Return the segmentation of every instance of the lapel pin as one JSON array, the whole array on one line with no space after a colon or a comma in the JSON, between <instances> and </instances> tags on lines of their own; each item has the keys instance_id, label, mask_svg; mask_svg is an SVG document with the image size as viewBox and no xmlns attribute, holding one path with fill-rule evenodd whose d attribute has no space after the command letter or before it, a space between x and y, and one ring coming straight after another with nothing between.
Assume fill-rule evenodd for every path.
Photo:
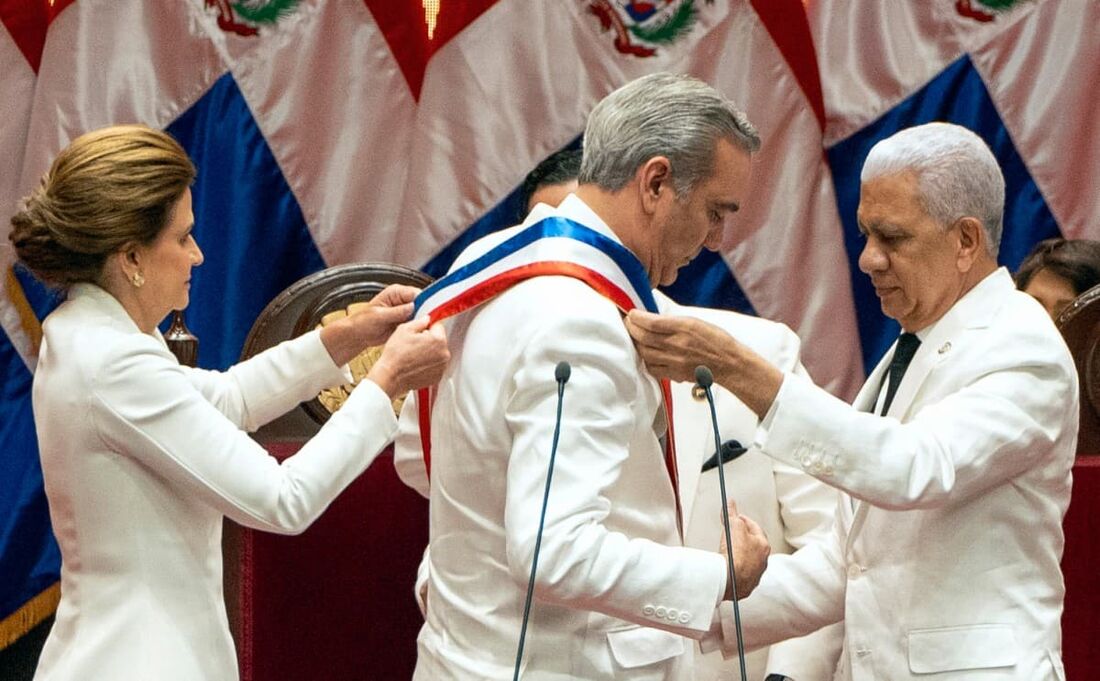
<instances>
[{"instance_id":1,"label":"lapel pin","mask_svg":"<svg viewBox=\"0 0 1100 681\"><path fill-rule=\"evenodd\" d=\"M705 389L698 385L692 387L691 392L693 399L697 401L701 401L705 400L706 394Z\"/></svg>"},{"instance_id":2,"label":"lapel pin","mask_svg":"<svg viewBox=\"0 0 1100 681\"><path fill-rule=\"evenodd\" d=\"M938 350L938 353L942 355L948 352L952 347L949 341L943 344Z\"/></svg>"}]
</instances>

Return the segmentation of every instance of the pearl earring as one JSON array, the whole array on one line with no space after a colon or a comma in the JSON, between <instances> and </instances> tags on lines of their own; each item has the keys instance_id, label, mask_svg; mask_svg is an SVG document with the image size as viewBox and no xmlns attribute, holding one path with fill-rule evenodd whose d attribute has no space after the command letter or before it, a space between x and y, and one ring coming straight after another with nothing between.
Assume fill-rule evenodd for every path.
<instances>
[{"instance_id":1,"label":"pearl earring","mask_svg":"<svg viewBox=\"0 0 1100 681\"><path fill-rule=\"evenodd\" d=\"M145 282L143 275L139 272L135 272L131 278L131 281L134 287L139 288L143 286Z\"/></svg>"}]
</instances>

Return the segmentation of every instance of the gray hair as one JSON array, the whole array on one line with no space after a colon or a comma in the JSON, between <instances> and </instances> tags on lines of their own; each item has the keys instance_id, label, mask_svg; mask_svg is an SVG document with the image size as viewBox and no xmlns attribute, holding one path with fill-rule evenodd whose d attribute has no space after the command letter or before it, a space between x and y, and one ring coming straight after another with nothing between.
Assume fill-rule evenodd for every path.
<instances>
[{"instance_id":1,"label":"gray hair","mask_svg":"<svg viewBox=\"0 0 1100 681\"><path fill-rule=\"evenodd\" d=\"M666 156L671 164L673 186L678 197L682 197L696 185L712 175L716 141L724 138L750 154L760 147L760 136L742 111L713 88L700 80L686 76L663 73L655 73L639 78L617 89L598 103L589 116L583 142L583 155L578 181L582 184L591 183L609 191L619 191L633 178L638 168L655 156Z\"/></svg>"},{"instance_id":2,"label":"gray hair","mask_svg":"<svg viewBox=\"0 0 1100 681\"><path fill-rule=\"evenodd\" d=\"M989 254L995 257L998 253L1003 225L1005 186L1002 172L991 150L978 135L961 126L936 122L905 129L875 144L869 153L861 172L861 183L883 176L912 172L917 176L918 198L927 214L946 228L961 217L974 217L980 221L987 236Z\"/></svg>"}]
</instances>

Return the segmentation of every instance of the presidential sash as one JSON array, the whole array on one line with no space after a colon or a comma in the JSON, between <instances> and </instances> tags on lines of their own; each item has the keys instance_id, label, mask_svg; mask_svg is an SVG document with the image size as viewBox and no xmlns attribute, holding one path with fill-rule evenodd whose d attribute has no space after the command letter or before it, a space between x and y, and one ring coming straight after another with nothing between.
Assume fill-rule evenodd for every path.
<instances>
[{"instance_id":1,"label":"presidential sash","mask_svg":"<svg viewBox=\"0 0 1100 681\"><path fill-rule=\"evenodd\" d=\"M455 270L426 288L416 299L414 317L427 316L434 323L472 309L522 281L540 276L565 276L577 279L610 300L624 313L636 308L658 312L644 267L628 249L607 236L571 220L559 217L549 217L529 226L468 264ZM665 464L676 502L678 520L682 529L681 509L674 443L670 382L661 379L660 384L667 423L664 452ZM431 433L430 420L434 390L421 388L418 392L418 419L425 467L430 480L431 464Z\"/></svg>"}]
</instances>

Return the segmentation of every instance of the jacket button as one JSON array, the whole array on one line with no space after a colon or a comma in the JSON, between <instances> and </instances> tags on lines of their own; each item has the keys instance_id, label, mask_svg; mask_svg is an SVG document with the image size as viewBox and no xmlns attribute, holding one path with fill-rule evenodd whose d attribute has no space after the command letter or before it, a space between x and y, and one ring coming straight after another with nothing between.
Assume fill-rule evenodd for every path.
<instances>
[{"instance_id":1,"label":"jacket button","mask_svg":"<svg viewBox=\"0 0 1100 681\"><path fill-rule=\"evenodd\" d=\"M686 624L690 621L691 617L690 613L686 612L681 612L679 616L679 622L682 624Z\"/></svg>"},{"instance_id":2,"label":"jacket button","mask_svg":"<svg viewBox=\"0 0 1100 681\"><path fill-rule=\"evenodd\" d=\"M679 614L679 610L675 608L669 608L667 614L667 618L671 621L677 621Z\"/></svg>"},{"instance_id":3,"label":"jacket button","mask_svg":"<svg viewBox=\"0 0 1100 681\"><path fill-rule=\"evenodd\" d=\"M652 616L655 610L654 605L648 604L643 607L643 614L647 616Z\"/></svg>"},{"instance_id":4,"label":"jacket button","mask_svg":"<svg viewBox=\"0 0 1100 681\"><path fill-rule=\"evenodd\" d=\"M665 618L667 614L667 608L663 606L658 606L655 613L657 617L661 618Z\"/></svg>"},{"instance_id":5,"label":"jacket button","mask_svg":"<svg viewBox=\"0 0 1100 681\"><path fill-rule=\"evenodd\" d=\"M850 579L856 579L861 575L864 570L860 565L854 563L849 565L847 572Z\"/></svg>"}]
</instances>

